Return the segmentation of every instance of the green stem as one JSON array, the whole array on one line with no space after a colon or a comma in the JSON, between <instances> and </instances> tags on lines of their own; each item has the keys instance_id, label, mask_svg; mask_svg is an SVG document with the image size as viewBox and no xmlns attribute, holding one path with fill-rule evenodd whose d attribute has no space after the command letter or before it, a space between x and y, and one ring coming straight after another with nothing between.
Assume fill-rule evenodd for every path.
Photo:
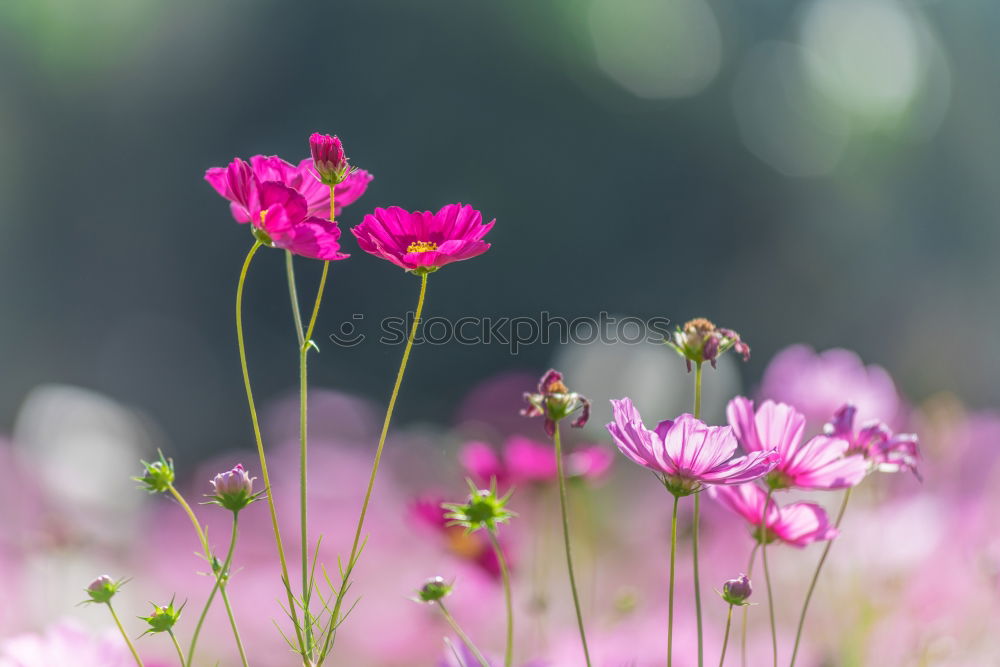
<instances>
[{"instance_id":1,"label":"green stem","mask_svg":"<svg viewBox=\"0 0 1000 667\"><path fill-rule=\"evenodd\" d=\"M675 568L677 537L677 524L679 500L679 496L674 495L674 499L671 523L671 538L669 572L668 618L667 651L668 649L667 663L668 667L672 667L673 624L674 612Z\"/></svg>"},{"instance_id":2,"label":"green stem","mask_svg":"<svg viewBox=\"0 0 1000 667\"><path fill-rule=\"evenodd\" d=\"M367 487L347 564L342 570L341 582L331 615L330 626L317 666L322 665L328 653L340 620L339 616L347 590L349 579L359 557L358 549L361 543L361 536L368 507L374 487L389 427L412 347L418 328L425 300L428 277L424 272L421 276L421 284L413 322L407 341L387 408Z\"/></svg>"},{"instance_id":3,"label":"green stem","mask_svg":"<svg viewBox=\"0 0 1000 667\"><path fill-rule=\"evenodd\" d=\"M437 600L436 604L441 610L446 621L460 639L473 654L481 667L490 667L488 662L477 647L462 629L457 622L444 605L442 600Z\"/></svg>"},{"instance_id":4,"label":"green stem","mask_svg":"<svg viewBox=\"0 0 1000 667\"><path fill-rule=\"evenodd\" d=\"M184 655L175 634L174 634L172 630L168 630L168 635L169 635L178 655L180 662L181 667L187 667L187 663L185 661Z\"/></svg>"},{"instance_id":5,"label":"green stem","mask_svg":"<svg viewBox=\"0 0 1000 667\"><path fill-rule=\"evenodd\" d=\"M567 507L568 503L559 425L556 421L553 436L557 469L557 475L566 561L579 632L586 665L590 667L591 663L579 597L576 585L572 558Z\"/></svg>"},{"instance_id":6,"label":"green stem","mask_svg":"<svg viewBox=\"0 0 1000 667\"><path fill-rule=\"evenodd\" d=\"M693 579L696 619L698 666L702 667L704 658L703 629L702 608L700 590L699 555L700 493L695 495L692 526ZM701 416L702 388L702 363L697 361L695 371L694 404L694 417L699 420Z\"/></svg>"},{"instance_id":7,"label":"green stem","mask_svg":"<svg viewBox=\"0 0 1000 667\"><path fill-rule=\"evenodd\" d=\"M825 546L813 576L800 614L793 651L790 663L790 667L794 667L800 643L808 608L822 569L832 546L834 540L829 540ZM851 494L851 488L847 488L835 523L835 528L839 529L845 513Z\"/></svg>"},{"instance_id":8,"label":"green stem","mask_svg":"<svg viewBox=\"0 0 1000 667\"><path fill-rule=\"evenodd\" d=\"M505 557L497 539L495 532L491 531L487 531L500 568L505 600L506 614L506 631L505 654L504 663L505 667L512 667L513 661L513 632L514 628L513 613L513 604L512 599L509 569Z\"/></svg>"},{"instance_id":9,"label":"green stem","mask_svg":"<svg viewBox=\"0 0 1000 667\"><path fill-rule=\"evenodd\" d=\"M310 610L311 590L309 579L309 553L307 509L307 465L308 459L307 450L308 428L307 414L308 396L308 381L307 362L309 349L313 346L312 338L329 271L329 261L324 261L320 282L309 322L300 343L300 501L301 562L302 574L302 602L304 631L307 655L312 656L313 646L313 621Z\"/></svg>"},{"instance_id":10,"label":"green stem","mask_svg":"<svg viewBox=\"0 0 1000 667\"><path fill-rule=\"evenodd\" d=\"M768 599L768 605L771 631L773 655L773 665L776 667L778 662L776 626L773 597L767 555L766 530L766 521L767 511L771 501L771 497L773 493L773 489L769 489L764 506L764 519L761 526L761 534L763 538L761 549Z\"/></svg>"},{"instance_id":11,"label":"green stem","mask_svg":"<svg viewBox=\"0 0 1000 667\"><path fill-rule=\"evenodd\" d=\"M299 346L301 347L304 342L303 327L297 292L296 282L294 270L293 255L290 250L285 250L285 259L286 273L288 284L290 301L291 301L293 317Z\"/></svg>"},{"instance_id":12,"label":"green stem","mask_svg":"<svg viewBox=\"0 0 1000 667\"><path fill-rule=\"evenodd\" d=\"M725 656L731 627L733 605L731 603L728 610L724 636L721 653L719 667L724 667Z\"/></svg>"},{"instance_id":13,"label":"green stem","mask_svg":"<svg viewBox=\"0 0 1000 667\"><path fill-rule=\"evenodd\" d=\"M109 600L106 604L113 618L118 629L127 645L128 648L137 664L138 667L144 667L143 663L133 643L127 634L118 616Z\"/></svg>"},{"instance_id":14,"label":"green stem","mask_svg":"<svg viewBox=\"0 0 1000 667\"><path fill-rule=\"evenodd\" d=\"M265 488L273 532L280 562L282 582L285 588L288 604L288 612L292 620L304 666L310 667L310 661L306 654L295 601L291 589L287 563L280 534L276 509L274 501L258 417L253 396L246 355L242 318L242 309L243 295L246 277L251 261L262 244L258 239L253 245L247 255L240 273L236 296L236 322L237 338L241 367L251 420L261 468L261 473Z\"/></svg>"},{"instance_id":15,"label":"green stem","mask_svg":"<svg viewBox=\"0 0 1000 667\"><path fill-rule=\"evenodd\" d=\"M747 663L747 633L749 605L744 605L743 608L741 634L741 666L746 667ZM760 542L757 542L751 551L746 575L752 580L753 576L753 569L757 552L760 546Z\"/></svg>"}]
</instances>

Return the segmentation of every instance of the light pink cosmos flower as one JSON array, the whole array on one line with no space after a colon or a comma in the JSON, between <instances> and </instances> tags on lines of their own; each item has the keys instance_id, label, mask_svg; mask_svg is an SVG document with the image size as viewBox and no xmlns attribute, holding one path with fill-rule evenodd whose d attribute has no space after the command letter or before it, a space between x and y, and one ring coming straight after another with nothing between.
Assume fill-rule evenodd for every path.
<instances>
[{"instance_id":1,"label":"light pink cosmos flower","mask_svg":"<svg viewBox=\"0 0 1000 667\"><path fill-rule=\"evenodd\" d=\"M25 634L0 641L0 667L52 667L56 665L64 665L76 667L127 667L135 663L121 637L112 631L101 637L94 636L72 621L64 621L49 628L42 634ZM166 662L155 662L147 658L143 662L150 667L163 667Z\"/></svg>"},{"instance_id":2,"label":"light pink cosmos flower","mask_svg":"<svg viewBox=\"0 0 1000 667\"><path fill-rule=\"evenodd\" d=\"M557 465L553 446L549 443L538 442L522 436L512 436L503 445L502 452L498 454L493 447L482 441L469 442L459 451L459 459L463 467L478 484L487 484L494 478L501 489L526 483L553 483L557 477ZM595 445L579 448L568 454L566 462L567 476L595 481L607 472L612 462L612 455L603 447Z\"/></svg>"},{"instance_id":3,"label":"light pink cosmos flower","mask_svg":"<svg viewBox=\"0 0 1000 667\"><path fill-rule=\"evenodd\" d=\"M727 407L727 418L741 446L748 452L777 451L777 465L768 475L766 481L773 488L836 489L857 485L866 475L868 467L861 457L847 456L848 444L844 439L818 436L801 445L806 417L789 405L767 400L754 413L754 402L742 396L731 399Z\"/></svg>"},{"instance_id":4,"label":"light pink cosmos flower","mask_svg":"<svg viewBox=\"0 0 1000 667\"><path fill-rule=\"evenodd\" d=\"M434 271L449 263L469 259L488 251L490 244L481 240L495 224L495 220L483 224L483 214L469 206L458 203L445 206L437 212L409 212L399 207L378 208L351 230L363 251L387 260L408 271L427 273Z\"/></svg>"},{"instance_id":5,"label":"light pink cosmos flower","mask_svg":"<svg viewBox=\"0 0 1000 667\"><path fill-rule=\"evenodd\" d=\"M899 425L903 403L891 377L885 369L876 365L865 365L857 353L844 349L832 349L817 353L813 348L800 344L786 348L775 355L766 368L758 394L759 399L771 399L793 405L805 415L811 432L816 433L835 411L847 401L858 407L859 419L865 421L875 418L884 420L894 427Z\"/></svg>"},{"instance_id":6,"label":"light pink cosmos flower","mask_svg":"<svg viewBox=\"0 0 1000 667\"><path fill-rule=\"evenodd\" d=\"M833 539L837 534L837 529L831 526L826 512L818 504L806 502L796 502L781 507L772 499L768 505L765 518L764 505L767 500L767 493L756 484L750 483L735 486L713 487L708 490L710 496L740 516L750 524L752 536L761 543L771 543L777 540L795 547L802 548L814 542Z\"/></svg>"},{"instance_id":7,"label":"light pink cosmos flower","mask_svg":"<svg viewBox=\"0 0 1000 667\"><path fill-rule=\"evenodd\" d=\"M828 436L845 440L848 444L846 455L859 455L869 462L873 469L885 472L896 472L909 469L920 480L920 475L917 468L920 458L918 450L919 442L916 434L894 434L890 428L882 422L875 420L867 421L856 431L854 426L857 409L852 404L845 404L835 414L833 419L826 426L824 431Z\"/></svg>"},{"instance_id":8,"label":"light pink cosmos flower","mask_svg":"<svg viewBox=\"0 0 1000 667\"><path fill-rule=\"evenodd\" d=\"M732 458L738 445L732 427L710 427L689 414L682 414L677 419L661 421L653 431L644 426L641 416L629 397L612 401L614 421L606 425L620 451L633 462L660 473L666 488L676 495L687 495L700 491L705 485L724 484L739 484L757 479L770 472L777 465L778 458L775 452L755 450L746 456Z\"/></svg>"}]
</instances>

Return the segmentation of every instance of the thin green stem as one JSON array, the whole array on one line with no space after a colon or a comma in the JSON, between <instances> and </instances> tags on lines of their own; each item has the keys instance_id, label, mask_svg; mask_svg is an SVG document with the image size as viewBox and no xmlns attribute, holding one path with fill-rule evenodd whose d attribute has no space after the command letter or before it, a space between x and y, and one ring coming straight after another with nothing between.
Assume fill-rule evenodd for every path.
<instances>
[{"instance_id":1,"label":"thin green stem","mask_svg":"<svg viewBox=\"0 0 1000 667\"><path fill-rule=\"evenodd\" d=\"M795 641L792 655L789 667L794 667L800 643L808 608L822 569L832 546L834 540L829 540L825 546L812 578L799 618ZM835 528L839 529L845 513L851 494L851 488L847 488L835 522Z\"/></svg>"},{"instance_id":2,"label":"thin green stem","mask_svg":"<svg viewBox=\"0 0 1000 667\"><path fill-rule=\"evenodd\" d=\"M470 651L479 663L481 667L490 667L488 662L477 647L462 629L457 622L444 605L442 600L438 600L436 604L440 609L446 621L451 628Z\"/></svg>"},{"instance_id":3,"label":"thin green stem","mask_svg":"<svg viewBox=\"0 0 1000 667\"><path fill-rule=\"evenodd\" d=\"M168 630L168 635L169 635L178 655L180 662L181 667L188 667L184 655L179 643L175 635L172 630Z\"/></svg>"},{"instance_id":4,"label":"thin green stem","mask_svg":"<svg viewBox=\"0 0 1000 667\"><path fill-rule=\"evenodd\" d=\"M671 523L671 539L670 552L669 575L668 616L667 650L668 650L667 663L668 667L672 667L672 660L674 605L675 577L675 568L677 537L677 522L678 516L679 496L674 495L674 499Z\"/></svg>"},{"instance_id":5,"label":"thin green stem","mask_svg":"<svg viewBox=\"0 0 1000 667\"><path fill-rule=\"evenodd\" d=\"M747 663L747 633L749 605L744 605L743 608L741 634L741 666L746 667ZM752 581L753 575L753 569L757 552L760 546L760 542L757 542L752 549L750 556L746 574Z\"/></svg>"},{"instance_id":6,"label":"thin green stem","mask_svg":"<svg viewBox=\"0 0 1000 667\"><path fill-rule=\"evenodd\" d=\"M700 492L694 496L694 506L692 524L693 581L696 618L698 666L702 667L704 659L703 626L701 597L700 592L699 552ZM697 362L695 370L694 399L694 417L699 420L701 416L702 388L702 376L703 368L701 362Z\"/></svg>"},{"instance_id":7,"label":"thin green stem","mask_svg":"<svg viewBox=\"0 0 1000 667\"><path fill-rule=\"evenodd\" d=\"M575 578L572 557L567 505L568 506L565 476L559 424L556 422L553 435L557 468L557 476L560 499L560 504L566 561L578 627L583 651L587 667L591 666L591 661L586 636L584 623Z\"/></svg>"},{"instance_id":8,"label":"thin green stem","mask_svg":"<svg viewBox=\"0 0 1000 667\"><path fill-rule=\"evenodd\" d=\"M733 606L731 603L728 610L727 618L719 665L719 667L724 667L725 656L730 632L732 617Z\"/></svg>"},{"instance_id":9,"label":"thin green stem","mask_svg":"<svg viewBox=\"0 0 1000 667\"><path fill-rule=\"evenodd\" d=\"M765 519L762 523L761 528L763 540L762 541L761 550L768 598L768 602L773 654L773 666L777 667L778 661L778 656L776 626L772 589L767 557L766 526L766 521L767 511L771 501L773 489L769 489L764 506L764 515Z\"/></svg>"},{"instance_id":10,"label":"thin green stem","mask_svg":"<svg viewBox=\"0 0 1000 667\"><path fill-rule=\"evenodd\" d=\"M303 664L308 667L311 661L305 653L303 637L294 598L291 589L287 563L280 534L276 509L274 501L258 417L253 396L246 355L242 318L242 307L244 287L248 270L253 257L263 244L258 240L253 245L247 255L240 273L236 296L236 322L237 338L241 367L251 420L261 468L261 473L265 488L273 532L280 562L282 582L285 588L288 602L288 611L295 629Z\"/></svg>"},{"instance_id":11,"label":"thin green stem","mask_svg":"<svg viewBox=\"0 0 1000 667\"><path fill-rule=\"evenodd\" d=\"M144 667L143 663L133 643L127 634L118 616L109 600L106 604L114 620L114 621L138 667Z\"/></svg>"},{"instance_id":12,"label":"thin green stem","mask_svg":"<svg viewBox=\"0 0 1000 667\"><path fill-rule=\"evenodd\" d=\"M301 347L304 342L303 327L296 284L293 259L293 255L291 251L285 249L285 259L286 273L294 322L299 346Z\"/></svg>"},{"instance_id":13,"label":"thin green stem","mask_svg":"<svg viewBox=\"0 0 1000 667\"><path fill-rule=\"evenodd\" d=\"M500 546L494 531L487 531L500 568L504 594L506 611L506 634L504 667L512 667L513 661L513 633L514 629L513 608L509 570L506 559Z\"/></svg>"},{"instance_id":14,"label":"thin green stem","mask_svg":"<svg viewBox=\"0 0 1000 667\"><path fill-rule=\"evenodd\" d=\"M324 261L320 282L309 322L300 343L300 511L302 590L302 605L306 653L312 657L313 647L313 621L310 610L311 594L309 557L307 493L308 478L307 474L308 460L307 448L308 430L307 408L308 404L308 379L307 362L309 350L313 345L312 338L324 292L330 265L329 261Z\"/></svg>"},{"instance_id":15,"label":"thin green stem","mask_svg":"<svg viewBox=\"0 0 1000 667\"><path fill-rule=\"evenodd\" d=\"M231 566L238 534L238 512L234 512L232 534L226 557L222 568L217 574L217 581L216 585L220 592L237 645L243 667L248 667L248 661L244 647L229 600L227 590ZM192 664L194 654L189 654L188 663Z\"/></svg>"},{"instance_id":16,"label":"thin green stem","mask_svg":"<svg viewBox=\"0 0 1000 667\"><path fill-rule=\"evenodd\" d=\"M358 551L361 544L361 536L368 507L374 487L389 427L415 337L418 330L426 295L428 274L424 272L421 276L421 284L413 322L404 350L401 362L387 408L375 455L368 485L366 490L349 557L346 566L342 570L341 582L331 615L330 626L317 666L322 665L329 651L340 620L339 616L347 590L350 577L360 555Z\"/></svg>"}]
</instances>

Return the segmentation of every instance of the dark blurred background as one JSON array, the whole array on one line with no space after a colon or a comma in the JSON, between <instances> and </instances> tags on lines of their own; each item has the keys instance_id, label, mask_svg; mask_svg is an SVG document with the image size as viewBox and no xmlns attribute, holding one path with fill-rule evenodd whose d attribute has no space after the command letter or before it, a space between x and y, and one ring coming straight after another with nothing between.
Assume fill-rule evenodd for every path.
<instances>
[{"instance_id":1,"label":"dark blurred background","mask_svg":"<svg viewBox=\"0 0 1000 667\"><path fill-rule=\"evenodd\" d=\"M305 158L310 131L339 133L354 164L376 175L366 195L340 218L346 228L377 205L426 209L461 200L497 219L490 253L431 276L427 315L596 315L599 311L684 320L702 314L741 331L754 348L754 360L742 370L751 386L774 351L793 342L849 347L889 369L912 398L952 390L974 406L997 403L1000 213L1000 87L998 79L1000 4L988 2L653 0L477 0L281 2L274 0L6 0L0 4L0 217L3 227L0 291L0 418L8 431L27 391L43 382L73 383L104 392L151 415L186 457L250 443L233 330L233 300L239 265L252 240L202 178L205 168L257 153ZM324 341L352 313L366 313L366 325L413 308L419 282L391 265L361 253L345 232L349 261L336 263L317 331L323 353L312 358L313 383L385 400L402 349L369 342L347 350ZM471 385L506 369L543 369L554 349L531 345L515 358L499 345L417 348L400 405L401 418L447 421ZM261 399L283 395L296 385L296 350L280 252L262 252L248 282L247 321L251 370ZM319 263L299 261L300 293L311 300Z\"/></svg>"}]
</instances>

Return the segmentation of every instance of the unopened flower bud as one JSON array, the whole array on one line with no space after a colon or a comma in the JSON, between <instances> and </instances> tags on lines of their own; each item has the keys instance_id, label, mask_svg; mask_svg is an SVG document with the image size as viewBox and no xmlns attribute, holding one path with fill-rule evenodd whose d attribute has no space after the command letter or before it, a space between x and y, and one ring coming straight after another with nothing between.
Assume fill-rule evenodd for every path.
<instances>
[{"instance_id":1,"label":"unopened flower bud","mask_svg":"<svg viewBox=\"0 0 1000 667\"><path fill-rule=\"evenodd\" d=\"M147 617L138 617L146 621L149 627L144 634L167 632L171 631L173 627L176 623L186 603L182 604L180 608L174 608L174 599L168 605L164 606L153 605L153 611L151 615Z\"/></svg>"},{"instance_id":2,"label":"unopened flower bud","mask_svg":"<svg viewBox=\"0 0 1000 667\"><path fill-rule=\"evenodd\" d=\"M159 452L159 459L155 461L151 462L142 461L145 471L144 476L132 478L144 485L147 491L151 493L161 493L167 491L174 481L175 475L173 463L172 459L168 459L163 456L162 452Z\"/></svg>"},{"instance_id":3,"label":"unopened flower bud","mask_svg":"<svg viewBox=\"0 0 1000 667\"><path fill-rule=\"evenodd\" d=\"M339 137L317 133L313 133L309 140L311 153L315 168L322 182L329 186L336 185L344 181L351 170Z\"/></svg>"},{"instance_id":4,"label":"unopened flower bud","mask_svg":"<svg viewBox=\"0 0 1000 667\"><path fill-rule=\"evenodd\" d=\"M489 489L479 489L469 480L470 495L465 503L443 503L442 506L447 512L444 517L449 520L448 526L463 526L469 533L483 528L495 533L498 525L509 521L516 514L505 508L506 504L511 496L512 490L502 497L497 496L496 482L495 478Z\"/></svg>"},{"instance_id":5,"label":"unopened flower bud","mask_svg":"<svg viewBox=\"0 0 1000 667\"><path fill-rule=\"evenodd\" d=\"M108 603L124 582L116 582L107 575L102 575L98 577L87 586L86 591L90 598L90 601L98 603Z\"/></svg>"},{"instance_id":6,"label":"unopened flower bud","mask_svg":"<svg viewBox=\"0 0 1000 667\"><path fill-rule=\"evenodd\" d=\"M214 493L211 497L211 502L232 511L236 512L244 508L258 498L253 492L253 481L257 478L251 478L241 464L237 464L233 469L216 475L211 481Z\"/></svg>"},{"instance_id":7,"label":"unopened flower bud","mask_svg":"<svg viewBox=\"0 0 1000 667\"><path fill-rule=\"evenodd\" d=\"M740 606L748 604L746 601L752 593L752 588L750 580L745 574L741 574L739 578L726 581L723 586L722 596L725 601L731 605Z\"/></svg>"},{"instance_id":8,"label":"unopened flower bud","mask_svg":"<svg viewBox=\"0 0 1000 667\"><path fill-rule=\"evenodd\" d=\"M442 599L447 596L452 592L453 586L445 581L442 577L438 576L427 580L423 586L418 591L419 600L428 603L432 603Z\"/></svg>"}]
</instances>

